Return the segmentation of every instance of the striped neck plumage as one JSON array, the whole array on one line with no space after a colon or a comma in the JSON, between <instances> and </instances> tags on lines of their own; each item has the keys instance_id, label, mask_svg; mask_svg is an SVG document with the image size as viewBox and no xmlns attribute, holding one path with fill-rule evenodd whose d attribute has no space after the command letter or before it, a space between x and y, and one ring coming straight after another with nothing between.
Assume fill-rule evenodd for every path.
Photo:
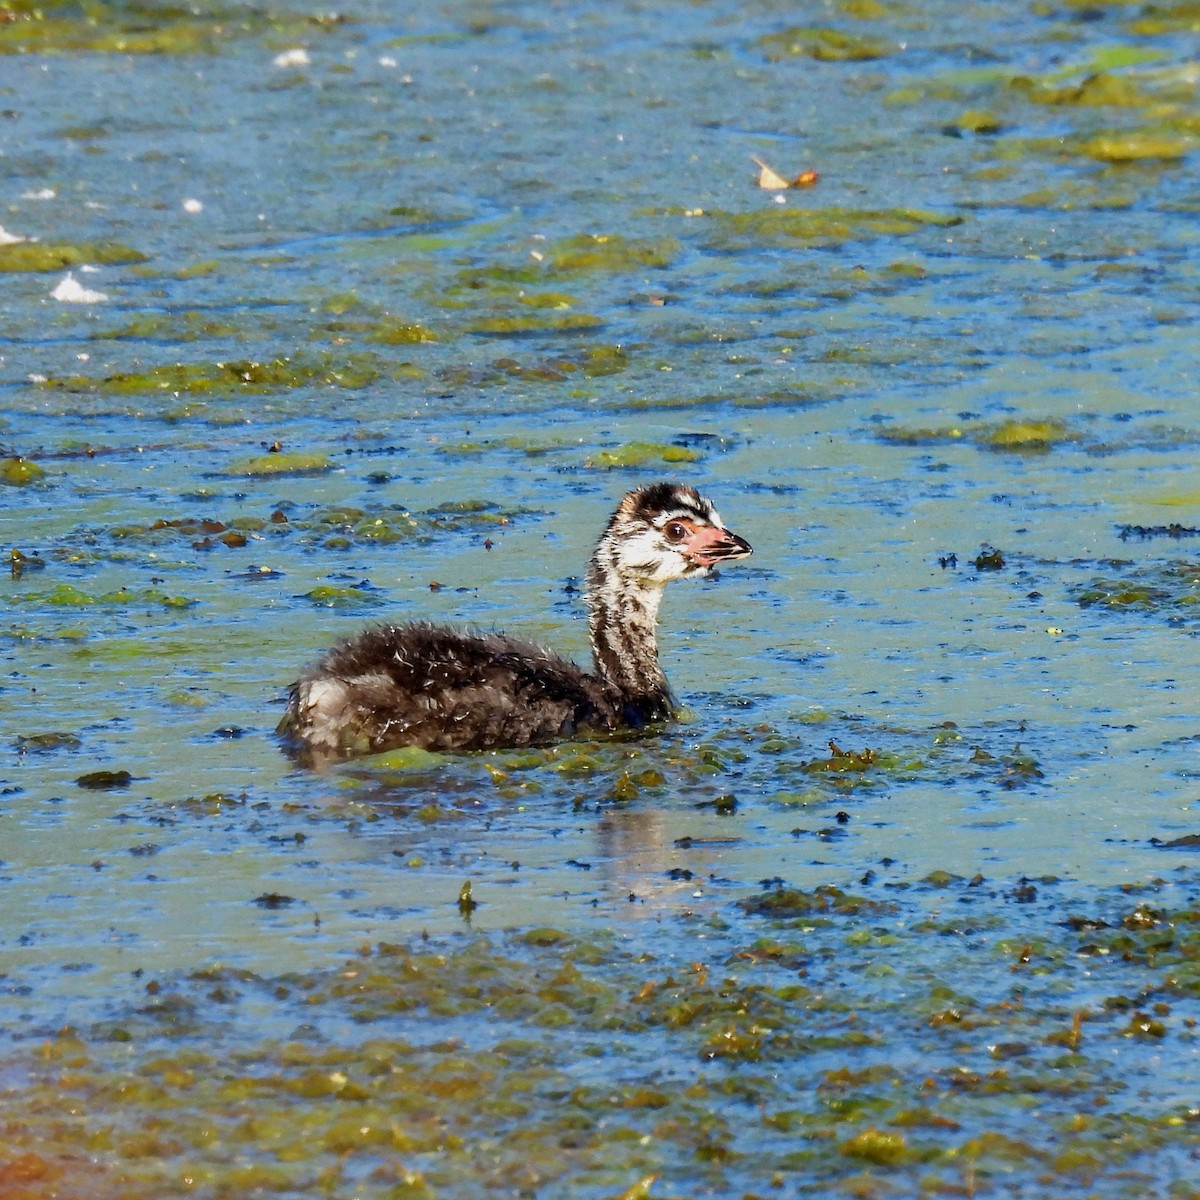
<instances>
[{"instance_id":1,"label":"striped neck plumage","mask_svg":"<svg viewBox=\"0 0 1200 1200\"><path fill-rule=\"evenodd\" d=\"M656 637L657 615L663 587L623 576L617 566L615 538L606 537L597 548L588 572L587 600L591 638L597 675L620 693L627 704L644 713L643 719L649 720L668 715L672 707L669 687L659 664Z\"/></svg>"}]
</instances>

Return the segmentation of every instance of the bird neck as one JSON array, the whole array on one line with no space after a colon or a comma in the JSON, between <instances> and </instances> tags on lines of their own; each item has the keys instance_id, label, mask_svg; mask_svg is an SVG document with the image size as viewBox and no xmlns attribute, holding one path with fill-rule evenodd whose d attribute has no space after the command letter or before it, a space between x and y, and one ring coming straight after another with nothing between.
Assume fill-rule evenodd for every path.
<instances>
[{"instance_id":1,"label":"bird neck","mask_svg":"<svg viewBox=\"0 0 1200 1200\"><path fill-rule=\"evenodd\" d=\"M656 637L657 615L663 588L620 578L602 542L592 560L588 574L587 601L591 639L596 670L599 677L619 692L626 708L627 717L633 724L670 716L673 706L669 687L659 664Z\"/></svg>"}]
</instances>

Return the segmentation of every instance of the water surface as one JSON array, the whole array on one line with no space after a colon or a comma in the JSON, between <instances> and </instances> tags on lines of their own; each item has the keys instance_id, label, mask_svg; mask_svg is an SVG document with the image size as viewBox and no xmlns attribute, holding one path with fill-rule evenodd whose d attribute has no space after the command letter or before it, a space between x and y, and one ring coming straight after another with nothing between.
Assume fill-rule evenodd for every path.
<instances>
[{"instance_id":1,"label":"water surface","mask_svg":"<svg viewBox=\"0 0 1200 1200\"><path fill-rule=\"evenodd\" d=\"M64 1195L191 1189L372 1194L616 1194L657 1173L656 1195L741 1195L777 1186L1032 1196L1194 1194L1184 1137L1195 1117L1196 621L1194 342L1197 297L1195 6L714 3L355 5L339 19L301 9L0 8L6 175L0 253L0 442L7 456L0 529L24 559L0 585L2 966L9 1104L37 1113L8 1138ZM652 739L305 772L281 756L273 735L288 683L331 642L384 615L503 628L587 659L579 578L594 539L623 490L662 477L695 483L756 548L753 560L667 596L661 650L685 719ZM261 1131L208 1145L191 1126L246 1099L193 1090L223 1069L197 1056L190 1084L103 1115L112 1080L169 1054L271 1054L288 1037L329 1077L366 1068L351 1002L334 988L309 1040L285 975L318 995L361 947L423 947L442 953L447 1001L419 992L375 1034L465 1055L503 1091L529 1089L527 1165L488 1172L484 1142L518 1163L522 1121L448 1088L438 1120L463 1142L313 1139L305 1156ZM566 1084L532 1050L497 1067L483 1012L552 1056L593 1054L579 1120L609 1130L583 1154L551 1116ZM65 1025L54 1046L89 1059L82 1123L65 1129L46 1116L60 1081L26 1056ZM222 971L226 1023L139 1025L165 986L194 1005ZM629 996L705 990L709 973L736 981L681 1014L626 1010ZM166 1106L178 1127L138 1154L120 1138L143 1104ZM617 1143L599 1097L632 1082L661 1090L662 1103L628 1103ZM566 1003L525 982L591 963L597 977ZM49 297L67 270L106 299L73 305ZM760 190L753 155L791 179L816 170L812 186ZM325 1119L318 1090L280 1128ZM767 912L753 906L778 890L814 900ZM403 994L384 957L368 992ZM722 1124L698 1143L683 1134L701 1111ZM477 971L503 980L477 1008ZM774 997L765 1016L737 990Z\"/></svg>"}]
</instances>

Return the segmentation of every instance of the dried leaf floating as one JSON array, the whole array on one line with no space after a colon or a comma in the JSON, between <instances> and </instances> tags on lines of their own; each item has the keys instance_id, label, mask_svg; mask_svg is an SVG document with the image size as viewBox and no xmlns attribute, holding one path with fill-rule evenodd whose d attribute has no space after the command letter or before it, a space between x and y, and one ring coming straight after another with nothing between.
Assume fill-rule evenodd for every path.
<instances>
[{"instance_id":1,"label":"dried leaf floating","mask_svg":"<svg viewBox=\"0 0 1200 1200\"><path fill-rule=\"evenodd\" d=\"M762 160L752 155L752 160L760 169L757 181L758 187L767 190L783 190L789 187L788 181L781 176Z\"/></svg>"},{"instance_id":2,"label":"dried leaf floating","mask_svg":"<svg viewBox=\"0 0 1200 1200\"><path fill-rule=\"evenodd\" d=\"M801 188L813 186L819 180L819 175L814 169L809 169L802 172L790 181L779 174L768 164L755 156L751 156L752 161L760 168L756 186L765 190L785 190L791 188Z\"/></svg>"}]
</instances>

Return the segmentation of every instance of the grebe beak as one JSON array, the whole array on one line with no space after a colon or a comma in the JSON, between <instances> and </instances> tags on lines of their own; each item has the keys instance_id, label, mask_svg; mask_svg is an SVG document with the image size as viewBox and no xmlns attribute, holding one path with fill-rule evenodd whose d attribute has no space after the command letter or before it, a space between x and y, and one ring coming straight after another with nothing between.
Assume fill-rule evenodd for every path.
<instances>
[{"instance_id":1,"label":"grebe beak","mask_svg":"<svg viewBox=\"0 0 1200 1200\"><path fill-rule=\"evenodd\" d=\"M707 567L719 562L744 558L752 554L752 548L746 540L728 530L709 526L704 526L695 530L688 539L683 552L699 565Z\"/></svg>"}]
</instances>

